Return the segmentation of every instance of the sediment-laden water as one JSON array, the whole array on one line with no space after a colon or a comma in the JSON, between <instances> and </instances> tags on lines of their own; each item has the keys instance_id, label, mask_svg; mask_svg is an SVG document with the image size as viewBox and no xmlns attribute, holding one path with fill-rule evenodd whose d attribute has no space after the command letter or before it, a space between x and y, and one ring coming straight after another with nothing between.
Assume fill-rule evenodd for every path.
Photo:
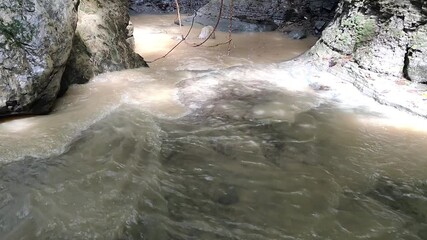
<instances>
[{"instance_id":1,"label":"sediment-laden water","mask_svg":"<svg viewBox=\"0 0 427 240\"><path fill-rule=\"evenodd\" d=\"M203 48L199 50L185 47L161 62L157 62L149 69L139 69L100 75L86 85L73 86L51 115L4 120L0 126L0 239L223 239L427 239L427 150L425 121L380 106L330 75L318 73L305 66L270 63L281 59L270 59L281 56L285 59L296 56L284 50L283 55L259 57L236 55L226 56L226 49ZM293 42L276 33L263 34L263 40L282 37L285 45L294 44L304 50L304 42ZM153 26L144 27L142 19L135 19L135 35L140 37ZM169 19L155 29L177 30L178 26L167 26ZM259 49L249 39L247 49ZM136 40L142 47L144 37ZM156 32L147 35L157 39Z\"/></svg>"}]
</instances>

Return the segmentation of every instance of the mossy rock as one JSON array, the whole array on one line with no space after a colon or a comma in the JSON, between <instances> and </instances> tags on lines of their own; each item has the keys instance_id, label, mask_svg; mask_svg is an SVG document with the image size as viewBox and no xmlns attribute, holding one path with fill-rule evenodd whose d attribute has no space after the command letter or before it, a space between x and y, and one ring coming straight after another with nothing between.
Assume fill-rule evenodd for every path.
<instances>
[{"instance_id":1,"label":"mossy rock","mask_svg":"<svg viewBox=\"0 0 427 240\"><path fill-rule=\"evenodd\" d=\"M374 16L370 16L364 15L356 11L355 15L351 15L347 18L342 21L341 27L345 29L349 32L352 33L355 40L356 47L362 44L372 40L375 36L377 31L377 21Z\"/></svg>"}]
</instances>

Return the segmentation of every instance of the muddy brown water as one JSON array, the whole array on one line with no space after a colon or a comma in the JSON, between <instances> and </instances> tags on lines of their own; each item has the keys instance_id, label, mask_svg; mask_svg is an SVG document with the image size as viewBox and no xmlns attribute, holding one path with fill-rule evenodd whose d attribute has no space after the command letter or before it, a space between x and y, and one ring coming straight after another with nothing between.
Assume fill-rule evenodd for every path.
<instances>
[{"instance_id":1,"label":"muddy brown water","mask_svg":"<svg viewBox=\"0 0 427 240\"><path fill-rule=\"evenodd\" d=\"M0 123L0 239L243 239L427 239L427 150L425 122L402 113L390 115L391 109L378 107L367 99L367 104L353 104L364 99L362 95L346 96L342 102L322 97L298 86L304 79L283 70L275 63L295 57L314 44L315 38L293 42L279 33L234 34L231 55L227 56L227 46L194 48L185 44L167 58L152 64L150 69L138 69L100 75L85 85L73 86L64 98L60 99L54 112L50 115L12 119ZM179 27L171 23L172 16L134 16L133 20L138 51L148 60L158 57L175 44ZM209 40L208 44L216 44L228 36L218 32L216 40ZM195 32L192 40L197 41Z\"/></svg>"}]
</instances>

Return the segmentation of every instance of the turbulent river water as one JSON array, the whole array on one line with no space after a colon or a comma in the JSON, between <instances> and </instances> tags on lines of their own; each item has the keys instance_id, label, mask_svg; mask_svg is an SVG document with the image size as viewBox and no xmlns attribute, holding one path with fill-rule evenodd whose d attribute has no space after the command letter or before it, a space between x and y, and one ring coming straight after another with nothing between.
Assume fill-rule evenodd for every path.
<instances>
[{"instance_id":1,"label":"turbulent river water","mask_svg":"<svg viewBox=\"0 0 427 240\"><path fill-rule=\"evenodd\" d=\"M326 74L318 73L305 66L280 62L297 56L314 44L315 38L294 42L279 33L234 34L230 57L226 45L196 48L184 43L168 57L153 63L149 69L138 69L100 75L87 84L71 87L66 96L60 99L53 113L47 116L27 117L3 120L0 124L0 239L186 239L385 239L427 239L427 134L425 121L379 105L360 94L353 88ZM137 50L148 60L163 56L176 42L181 30L173 22L173 16L133 16ZM217 38L206 43L211 46L227 40L227 33L216 33ZM194 31L187 42L200 41ZM328 87L317 81L334 81Z\"/></svg>"}]
</instances>

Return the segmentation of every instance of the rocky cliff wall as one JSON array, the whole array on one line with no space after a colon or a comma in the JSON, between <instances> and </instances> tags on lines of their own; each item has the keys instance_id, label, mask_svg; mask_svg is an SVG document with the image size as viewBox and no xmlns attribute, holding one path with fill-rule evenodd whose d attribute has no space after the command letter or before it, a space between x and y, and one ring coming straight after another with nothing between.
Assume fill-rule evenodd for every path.
<instances>
[{"instance_id":1,"label":"rocky cliff wall","mask_svg":"<svg viewBox=\"0 0 427 240\"><path fill-rule=\"evenodd\" d=\"M383 104L391 106L427 118L427 85L422 83L427 83L427 36L426 32L427 16L427 2L423 0L404 0L400 1L388 0L373 1L369 0L341 0L336 16L332 22L324 31L320 40L305 56L307 60L315 64L324 71L328 71L346 81L351 83L362 92Z\"/></svg>"},{"instance_id":2,"label":"rocky cliff wall","mask_svg":"<svg viewBox=\"0 0 427 240\"><path fill-rule=\"evenodd\" d=\"M342 0L337 11L336 17L331 25L324 31L319 45L325 45L334 51L344 55L351 56L353 61L362 69L371 71L375 73L386 74L399 77L404 76L415 82L427 82L427 2L423 0L400 0L402 1L388 0L375 1L367 0Z\"/></svg>"}]
</instances>

